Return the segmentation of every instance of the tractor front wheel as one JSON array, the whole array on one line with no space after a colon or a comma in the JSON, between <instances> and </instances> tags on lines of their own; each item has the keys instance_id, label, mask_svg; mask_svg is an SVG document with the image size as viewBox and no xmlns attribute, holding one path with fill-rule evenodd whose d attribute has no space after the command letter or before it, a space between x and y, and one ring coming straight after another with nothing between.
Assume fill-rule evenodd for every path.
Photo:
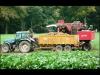
<instances>
[{"instance_id":1,"label":"tractor front wheel","mask_svg":"<svg viewBox=\"0 0 100 75\"><path fill-rule=\"evenodd\" d=\"M26 53L30 51L31 47L31 44L27 41L21 41L19 45L19 49L22 53Z\"/></svg>"}]
</instances>

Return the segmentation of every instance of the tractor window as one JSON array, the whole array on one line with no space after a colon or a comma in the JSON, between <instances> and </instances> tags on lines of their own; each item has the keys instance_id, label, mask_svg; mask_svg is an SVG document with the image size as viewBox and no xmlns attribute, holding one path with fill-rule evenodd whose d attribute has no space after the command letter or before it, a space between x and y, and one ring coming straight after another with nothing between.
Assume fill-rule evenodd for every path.
<instances>
[{"instance_id":1,"label":"tractor window","mask_svg":"<svg viewBox=\"0 0 100 75\"><path fill-rule=\"evenodd\" d=\"M29 36L29 34L27 33L23 33L21 37L24 38L28 38Z\"/></svg>"},{"instance_id":2,"label":"tractor window","mask_svg":"<svg viewBox=\"0 0 100 75\"><path fill-rule=\"evenodd\" d=\"M26 34L22 34L22 38L26 37Z\"/></svg>"},{"instance_id":3,"label":"tractor window","mask_svg":"<svg viewBox=\"0 0 100 75\"><path fill-rule=\"evenodd\" d=\"M20 39L27 38L29 37L29 33L17 33L16 35L16 39Z\"/></svg>"},{"instance_id":4,"label":"tractor window","mask_svg":"<svg viewBox=\"0 0 100 75\"><path fill-rule=\"evenodd\" d=\"M21 37L21 33L17 33L16 35L16 39L20 39Z\"/></svg>"},{"instance_id":5,"label":"tractor window","mask_svg":"<svg viewBox=\"0 0 100 75\"><path fill-rule=\"evenodd\" d=\"M51 27L49 27L47 28L49 32L57 32L57 28L53 26Z\"/></svg>"}]
</instances>

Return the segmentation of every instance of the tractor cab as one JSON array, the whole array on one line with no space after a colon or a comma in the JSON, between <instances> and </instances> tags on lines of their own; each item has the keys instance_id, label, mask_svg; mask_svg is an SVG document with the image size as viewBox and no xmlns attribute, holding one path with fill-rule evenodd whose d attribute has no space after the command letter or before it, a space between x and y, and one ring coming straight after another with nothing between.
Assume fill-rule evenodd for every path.
<instances>
[{"instance_id":1,"label":"tractor cab","mask_svg":"<svg viewBox=\"0 0 100 75\"><path fill-rule=\"evenodd\" d=\"M49 32L57 32L57 25L55 24L50 24L52 25L47 25L46 27Z\"/></svg>"},{"instance_id":2,"label":"tractor cab","mask_svg":"<svg viewBox=\"0 0 100 75\"><path fill-rule=\"evenodd\" d=\"M16 32L16 40L23 39L30 37L31 37L31 35L29 31L20 31Z\"/></svg>"}]
</instances>

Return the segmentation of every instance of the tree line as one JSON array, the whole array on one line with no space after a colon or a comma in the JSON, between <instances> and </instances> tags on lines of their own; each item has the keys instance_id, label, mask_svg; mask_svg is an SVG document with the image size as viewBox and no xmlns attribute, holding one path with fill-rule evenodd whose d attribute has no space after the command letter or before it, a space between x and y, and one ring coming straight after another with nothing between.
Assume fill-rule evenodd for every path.
<instances>
[{"instance_id":1,"label":"tree line","mask_svg":"<svg viewBox=\"0 0 100 75\"><path fill-rule=\"evenodd\" d=\"M0 6L0 29L1 27L0 32L1 34L8 33L12 33L10 34L17 32L15 31L28 30L30 28L32 28L33 31L37 33L42 33L47 31L45 27L46 27L46 25L50 24L57 23L58 20L62 20L62 19L66 21L64 22L72 22L77 20L83 22L84 22L84 18L86 18L87 25L92 25L90 24L94 25L94 29L98 29L99 32L100 30L100 26L99 28L100 22L99 24L100 20L100 6Z\"/></svg>"}]
</instances>

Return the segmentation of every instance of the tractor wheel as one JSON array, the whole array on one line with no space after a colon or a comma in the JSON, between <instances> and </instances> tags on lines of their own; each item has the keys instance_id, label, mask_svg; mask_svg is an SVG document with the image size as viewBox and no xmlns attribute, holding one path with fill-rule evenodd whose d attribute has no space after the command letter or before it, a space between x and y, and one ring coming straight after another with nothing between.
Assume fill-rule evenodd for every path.
<instances>
[{"instance_id":1,"label":"tractor wheel","mask_svg":"<svg viewBox=\"0 0 100 75\"><path fill-rule=\"evenodd\" d=\"M82 47L82 50L89 51L87 50L91 50L91 44L89 43L84 43Z\"/></svg>"},{"instance_id":2,"label":"tractor wheel","mask_svg":"<svg viewBox=\"0 0 100 75\"><path fill-rule=\"evenodd\" d=\"M60 45L57 45L55 48L56 51L62 51L63 49L64 48Z\"/></svg>"},{"instance_id":3,"label":"tractor wheel","mask_svg":"<svg viewBox=\"0 0 100 75\"><path fill-rule=\"evenodd\" d=\"M71 51L72 49L73 48L69 45L66 45L64 48L65 51Z\"/></svg>"},{"instance_id":4,"label":"tractor wheel","mask_svg":"<svg viewBox=\"0 0 100 75\"><path fill-rule=\"evenodd\" d=\"M10 51L10 46L9 45L5 43L5 45L4 43L1 47L1 52L6 53Z\"/></svg>"},{"instance_id":5,"label":"tractor wheel","mask_svg":"<svg viewBox=\"0 0 100 75\"><path fill-rule=\"evenodd\" d=\"M19 48L20 52L25 53L29 52L31 48L31 44L27 41L22 41L21 43L20 41Z\"/></svg>"}]
</instances>

